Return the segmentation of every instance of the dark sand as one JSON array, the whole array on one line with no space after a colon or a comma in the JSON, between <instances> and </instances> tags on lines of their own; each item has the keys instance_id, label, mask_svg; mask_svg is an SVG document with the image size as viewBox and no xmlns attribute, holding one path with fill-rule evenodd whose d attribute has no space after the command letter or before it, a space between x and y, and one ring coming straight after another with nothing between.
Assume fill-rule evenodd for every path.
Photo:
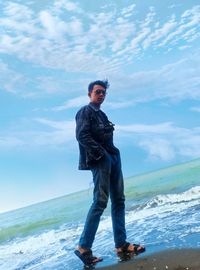
<instances>
[{"instance_id":1,"label":"dark sand","mask_svg":"<svg viewBox=\"0 0 200 270\"><path fill-rule=\"evenodd\" d=\"M169 250L149 255L146 251L146 255L142 255L135 257L130 261L121 263L116 263L116 264L104 267L98 267L99 270L200 270L200 249L180 249L176 250Z\"/></svg>"}]
</instances>

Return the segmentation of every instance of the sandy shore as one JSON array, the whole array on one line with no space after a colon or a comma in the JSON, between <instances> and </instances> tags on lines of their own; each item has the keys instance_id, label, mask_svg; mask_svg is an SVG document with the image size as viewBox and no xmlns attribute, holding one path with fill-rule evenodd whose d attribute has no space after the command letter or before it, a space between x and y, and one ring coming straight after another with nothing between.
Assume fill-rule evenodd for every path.
<instances>
[{"instance_id":1,"label":"sandy shore","mask_svg":"<svg viewBox=\"0 0 200 270\"><path fill-rule=\"evenodd\" d=\"M110 266L102 267L98 267L98 269L105 270L200 270L200 249L181 249L177 250L170 250L150 255L146 252L146 255L142 255L137 257L134 257L131 261L123 263L118 263Z\"/></svg>"}]
</instances>

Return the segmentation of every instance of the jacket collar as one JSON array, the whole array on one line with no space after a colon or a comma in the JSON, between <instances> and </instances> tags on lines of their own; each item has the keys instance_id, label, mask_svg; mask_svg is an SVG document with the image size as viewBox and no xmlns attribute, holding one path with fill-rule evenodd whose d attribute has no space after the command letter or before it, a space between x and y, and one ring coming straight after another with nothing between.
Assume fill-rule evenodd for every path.
<instances>
[{"instance_id":1,"label":"jacket collar","mask_svg":"<svg viewBox=\"0 0 200 270\"><path fill-rule=\"evenodd\" d=\"M100 108L95 105L94 103L90 102L89 105L93 110L97 112L98 111L100 111Z\"/></svg>"}]
</instances>

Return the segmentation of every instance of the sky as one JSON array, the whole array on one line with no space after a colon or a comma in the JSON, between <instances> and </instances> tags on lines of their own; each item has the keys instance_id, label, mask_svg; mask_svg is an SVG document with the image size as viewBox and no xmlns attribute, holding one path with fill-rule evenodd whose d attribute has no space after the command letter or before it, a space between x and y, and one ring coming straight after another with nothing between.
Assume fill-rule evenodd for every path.
<instances>
[{"instance_id":1,"label":"sky","mask_svg":"<svg viewBox=\"0 0 200 270\"><path fill-rule=\"evenodd\" d=\"M0 5L0 213L68 194L79 190L86 189L92 185L91 171L78 171L78 146L75 137L75 116L80 107L88 103L87 86L91 81L108 78L110 85L107 97L101 108L115 125L114 143L121 151L124 178L156 170L191 160L200 157L200 125L199 121L200 111L200 5L199 1L168 0L164 1L154 0L120 0L116 1L104 0L94 1L84 0L70 1L66 0L20 1L21 0L9 1L3 0Z\"/></svg>"}]
</instances>

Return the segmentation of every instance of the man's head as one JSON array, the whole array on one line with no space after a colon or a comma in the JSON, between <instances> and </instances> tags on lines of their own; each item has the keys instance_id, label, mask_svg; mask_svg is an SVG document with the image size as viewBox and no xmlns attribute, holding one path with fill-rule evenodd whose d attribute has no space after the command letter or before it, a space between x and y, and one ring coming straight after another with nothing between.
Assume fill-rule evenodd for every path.
<instances>
[{"instance_id":1,"label":"man's head","mask_svg":"<svg viewBox=\"0 0 200 270\"><path fill-rule=\"evenodd\" d=\"M100 106L103 102L105 98L106 94L106 90L109 88L109 84L107 80L96 80L98 81L91 82L88 86L88 96L90 97L90 101Z\"/></svg>"}]
</instances>

